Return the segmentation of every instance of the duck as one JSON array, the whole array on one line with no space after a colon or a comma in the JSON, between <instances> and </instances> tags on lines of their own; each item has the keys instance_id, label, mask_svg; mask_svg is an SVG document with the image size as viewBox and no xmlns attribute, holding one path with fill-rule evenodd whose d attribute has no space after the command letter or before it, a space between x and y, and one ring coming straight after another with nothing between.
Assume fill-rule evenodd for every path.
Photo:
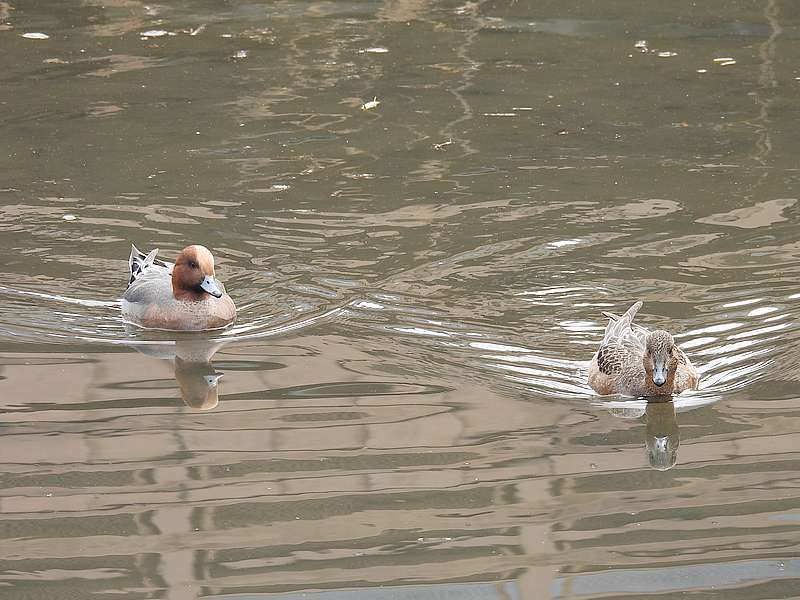
<instances>
[{"instance_id":1,"label":"duck","mask_svg":"<svg viewBox=\"0 0 800 600\"><path fill-rule=\"evenodd\" d=\"M687 390L697 389L699 382L699 373L684 352L678 347L670 333L664 330L650 330L632 322L644 303L637 301L621 316L604 312L609 321L599 348L592 357L589 368L588 383L598 394L605 395L615 394L639 397L671 396Z\"/></svg>"},{"instance_id":2,"label":"duck","mask_svg":"<svg viewBox=\"0 0 800 600\"><path fill-rule=\"evenodd\" d=\"M216 279L213 254L203 245L189 245L179 253L174 263L157 259L159 250L155 249L147 254L139 251L133 243L129 259L129 281L121 302L123 321L143 328L176 331L204 331L224 328L233 323L236 317L236 307L220 281Z\"/></svg>"}]
</instances>

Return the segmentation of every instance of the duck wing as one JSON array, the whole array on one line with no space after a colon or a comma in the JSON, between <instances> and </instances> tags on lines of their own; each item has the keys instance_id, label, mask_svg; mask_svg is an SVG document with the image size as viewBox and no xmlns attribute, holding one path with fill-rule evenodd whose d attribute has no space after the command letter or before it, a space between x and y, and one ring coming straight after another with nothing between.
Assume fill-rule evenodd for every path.
<instances>
[{"instance_id":1,"label":"duck wing","mask_svg":"<svg viewBox=\"0 0 800 600\"><path fill-rule=\"evenodd\" d=\"M605 375L613 377L619 377L633 365L639 365L646 346L646 337L649 332L646 328L634 324L633 320L638 311L642 306L642 301L637 301L621 316L606 312L602 313L609 319L603 338L595 357L598 370Z\"/></svg>"},{"instance_id":2,"label":"duck wing","mask_svg":"<svg viewBox=\"0 0 800 600\"><path fill-rule=\"evenodd\" d=\"M600 346L616 346L620 345L629 347L633 350L643 350L646 346L646 340L649 330L637 324L633 323L633 319L643 304L641 301L637 301L621 316L608 312L602 312L609 320Z\"/></svg>"}]
</instances>

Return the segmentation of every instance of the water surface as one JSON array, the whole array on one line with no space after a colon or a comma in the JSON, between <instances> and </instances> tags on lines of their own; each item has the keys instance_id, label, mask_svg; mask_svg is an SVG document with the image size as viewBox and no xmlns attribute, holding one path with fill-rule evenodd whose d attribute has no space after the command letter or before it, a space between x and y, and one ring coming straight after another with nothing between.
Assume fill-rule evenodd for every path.
<instances>
[{"instance_id":1,"label":"water surface","mask_svg":"<svg viewBox=\"0 0 800 600\"><path fill-rule=\"evenodd\" d=\"M344 599L659 598L684 593L706 598L790 598L800 589L800 497L798 493L800 292L798 97L800 82L800 10L783 2L571 3L509 2L183 2L156 4L117 0L98 3L0 2L0 137L0 397L4 431L0 441L0 596L12 598L221 598ZM187 243L201 242L213 249L219 274L241 311L235 326L212 335L175 335L130 329L118 316L130 242L172 258ZM606 326L602 311L620 312L642 299L641 324L671 330L702 373L701 389L664 402L597 396L585 384L587 364Z\"/></svg>"}]
</instances>

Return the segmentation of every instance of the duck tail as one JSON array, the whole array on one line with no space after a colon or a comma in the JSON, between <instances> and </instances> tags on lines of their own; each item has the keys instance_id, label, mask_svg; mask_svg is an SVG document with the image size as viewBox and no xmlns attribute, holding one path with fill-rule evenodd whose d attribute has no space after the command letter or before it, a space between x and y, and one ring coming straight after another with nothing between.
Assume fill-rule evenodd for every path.
<instances>
[{"instance_id":1,"label":"duck tail","mask_svg":"<svg viewBox=\"0 0 800 600\"><path fill-rule=\"evenodd\" d=\"M130 279L128 285L132 284L144 270L144 269L153 264L157 255L159 250L155 249L146 255L137 249L133 243L132 245L129 260Z\"/></svg>"},{"instance_id":2,"label":"duck tail","mask_svg":"<svg viewBox=\"0 0 800 600\"><path fill-rule=\"evenodd\" d=\"M129 258L129 271L132 275L134 273L137 267L138 262L143 255L137 248L134 244L131 244L131 250Z\"/></svg>"},{"instance_id":3,"label":"duck tail","mask_svg":"<svg viewBox=\"0 0 800 600\"><path fill-rule=\"evenodd\" d=\"M632 328L633 319L643 304L642 301L636 301L621 317L609 312L601 313L608 318L609 322L605 331L604 339L608 339L622 337L626 331Z\"/></svg>"},{"instance_id":4,"label":"duck tail","mask_svg":"<svg viewBox=\"0 0 800 600\"><path fill-rule=\"evenodd\" d=\"M636 315L643 305L643 301L637 301L624 313L620 319L622 321L626 321L630 325L633 321Z\"/></svg>"}]
</instances>

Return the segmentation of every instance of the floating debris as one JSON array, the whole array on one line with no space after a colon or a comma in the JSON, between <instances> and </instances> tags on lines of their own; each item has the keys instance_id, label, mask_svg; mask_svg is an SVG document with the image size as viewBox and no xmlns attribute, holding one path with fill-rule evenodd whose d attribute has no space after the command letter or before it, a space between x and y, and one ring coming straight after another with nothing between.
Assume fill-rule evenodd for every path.
<instances>
[{"instance_id":1,"label":"floating debris","mask_svg":"<svg viewBox=\"0 0 800 600\"><path fill-rule=\"evenodd\" d=\"M735 62L735 59L732 57L718 57L713 59L713 62L718 63L733 61Z\"/></svg>"},{"instance_id":2,"label":"floating debris","mask_svg":"<svg viewBox=\"0 0 800 600\"><path fill-rule=\"evenodd\" d=\"M667 51L661 51L657 53L658 58L659 57L672 57L677 56L677 52Z\"/></svg>"},{"instance_id":3,"label":"floating debris","mask_svg":"<svg viewBox=\"0 0 800 600\"><path fill-rule=\"evenodd\" d=\"M28 32L21 35L21 37L28 39L43 40L49 39L50 36L47 34L39 32Z\"/></svg>"},{"instance_id":4,"label":"floating debris","mask_svg":"<svg viewBox=\"0 0 800 600\"><path fill-rule=\"evenodd\" d=\"M193 28L187 28L179 29L176 33L184 34L192 36L198 35L205 30L207 26L203 24Z\"/></svg>"},{"instance_id":5,"label":"floating debris","mask_svg":"<svg viewBox=\"0 0 800 600\"><path fill-rule=\"evenodd\" d=\"M634 45L634 47L644 53L648 52L649 51L648 44L647 40L638 40Z\"/></svg>"},{"instance_id":6,"label":"floating debris","mask_svg":"<svg viewBox=\"0 0 800 600\"><path fill-rule=\"evenodd\" d=\"M718 66L727 66L736 64L736 61L734 60L729 60L727 61L717 63L720 65Z\"/></svg>"},{"instance_id":7,"label":"floating debris","mask_svg":"<svg viewBox=\"0 0 800 600\"><path fill-rule=\"evenodd\" d=\"M75 215L71 214L64 214L62 217L63 220L68 221L73 221L77 219L77 218Z\"/></svg>"},{"instance_id":8,"label":"floating debris","mask_svg":"<svg viewBox=\"0 0 800 600\"><path fill-rule=\"evenodd\" d=\"M383 47L371 47L365 49L359 50L360 55L361 54L366 53L374 53L379 54L388 53L389 51L387 48Z\"/></svg>"},{"instance_id":9,"label":"floating debris","mask_svg":"<svg viewBox=\"0 0 800 600\"><path fill-rule=\"evenodd\" d=\"M512 110L517 111L530 111L535 110L531 107L512 107Z\"/></svg>"},{"instance_id":10,"label":"floating debris","mask_svg":"<svg viewBox=\"0 0 800 600\"><path fill-rule=\"evenodd\" d=\"M163 30L149 30L144 32L140 33L140 37L145 38L153 38L166 36L170 34L170 32Z\"/></svg>"},{"instance_id":11,"label":"floating debris","mask_svg":"<svg viewBox=\"0 0 800 600\"><path fill-rule=\"evenodd\" d=\"M440 143L434 144L433 147L436 150L443 150L448 146L454 144L454 143L451 137L448 141Z\"/></svg>"},{"instance_id":12,"label":"floating debris","mask_svg":"<svg viewBox=\"0 0 800 600\"><path fill-rule=\"evenodd\" d=\"M706 69L702 68L695 71L698 73L706 73L709 71Z\"/></svg>"},{"instance_id":13,"label":"floating debris","mask_svg":"<svg viewBox=\"0 0 800 600\"><path fill-rule=\"evenodd\" d=\"M285 184L274 184L267 188L257 188L249 189L248 192L259 193L273 193L285 191L291 188L290 186ZM303 211L295 211L298 212L305 212Z\"/></svg>"},{"instance_id":14,"label":"floating debris","mask_svg":"<svg viewBox=\"0 0 800 600\"><path fill-rule=\"evenodd\" d=\"M360 108L363 110L369 110L374 108L381 104L381 102L377 100L377 96L375 96L372 100L362 104Z\"/></svg>"},{"instance_id":15,"label":"floating debris","mask_svg":"<svg viewBox=\"0 0 800 600\"><path fill-rule=\"evenodd\" d=\"M237 50L232 56L232 58L236 60L243 59L247 58L249 55L249 51L247 50Z\"/></svg>"},{"instance_id":16,"label":"floating debris","mask_svg":"<svg viewBox=\"0 0 800 600\"><path fill-rule=\"evenodd\" d=\"M59 58L49 58L43 60L43 63L48 64L69 64L68 61L63 60Z\"/></svg>"},{"instance_id":17,"label":"floating debris","mask_svg":"<svg viewBox=\"0 0 800 600\"><path fill-rule=\"evenodd\" d=\"M518 116L516 113L512 112L508 112L504 113L502 112L498 112L496 113L483 113L483 116L500 117L513 117Z\"/></svg>"},{"instance_id":18,"label":"floating debris","mask_svg":"<svg viewBox=\"0 0 800 600\"><path fill-rule=\"evenodd\" d=\"M273 30L266 28L252 28L239 32L236 36L260 43L275 43L275 36Z\"/></svg>"},{"instance_id":19,"label":"floating debris","mask_svg":"<svg viewBox=\"0 0 800 600\"><path fill-rule=\"evenodd\" d=\"M582 239L567 239L563 240L560 240L548 243L549 247L557 248L574 245L581 243Z\"/></svg>"}]
</instances>

